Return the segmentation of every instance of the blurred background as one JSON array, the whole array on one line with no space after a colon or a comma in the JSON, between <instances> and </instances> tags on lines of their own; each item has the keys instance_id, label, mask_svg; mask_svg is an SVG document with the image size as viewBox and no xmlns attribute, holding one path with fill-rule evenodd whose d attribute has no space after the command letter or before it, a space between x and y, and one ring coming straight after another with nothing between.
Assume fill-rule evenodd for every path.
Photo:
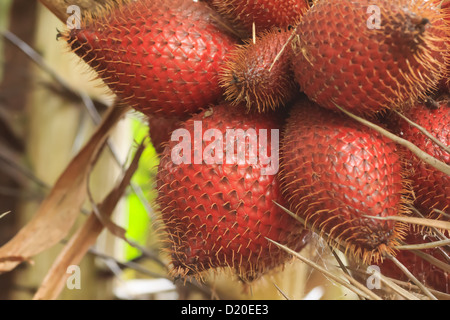
<instances>
[{"instance_id":1,"label":"blurred background","mask_svg":"<svg viewBox=\"0 0 450 320\"><path fill-rule=\"evenodd\" d=\"M0 246L8 242L33 216L39 206L68 164L90 138L102 117L112 104L114 97L96 76L80 59L70 52L63 41L57 41L57 31L65 28L64 24L36 0L0 0L0 214L9 213L0 217ZM162 243L156 230L158 210L154 205L155 196L154 181L158 157L152 145L148 143L140 159L139 166L129 186L114 210L113 221L126 230L126 237L132 242L132 246L110 231L103 231L92 248L83 258L79 266L79 279L72 280L80 287L66 285L57 299L296 299L354 299L353 294L323 277L320 273L298 261L288 264L283 271L263 278L246 291L237 280L225 272L205 276L205 283L174 281L166 273L167 260L161 252ZM148 135L147 120L138 112L128 112L125 118L117 124L89 179L89 188L95 201L101 201L109 192L123 172L125 164L129 164L138 144ZM32 299L58 255L73 232L83 224L91 210L90 205L86 203L69 235L62 241L20 265L12 271L0 274L0 299ZM331 256L327 247L316 240L301 253L328 269L334 268L337 263Z\"/></svg>"}]
</instances>

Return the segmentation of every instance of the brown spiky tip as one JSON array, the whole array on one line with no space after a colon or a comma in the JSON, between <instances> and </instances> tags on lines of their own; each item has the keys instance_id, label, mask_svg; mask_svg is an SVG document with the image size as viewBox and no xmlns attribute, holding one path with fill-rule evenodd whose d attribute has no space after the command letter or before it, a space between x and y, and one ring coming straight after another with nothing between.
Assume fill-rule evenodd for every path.
<instances>
[{"instance_id":1,"label":"brown spiky tip","mask_svg":"<svg viewBox=\"0 0 450 320\"><path fill-rule=\"evenodd\" d=\"M252 40L248 40L245 44L237 47L226 64L220 76L220 84L225 90L225 97L234 104L246 103L248 110L256 110L259 112L265 112L269 110L274 110L282 106L291 99L297 90L293 76L290 61L292 53L290 43L293 33L291 30L272 29L268 31L261 33Z\"/></svg>"},{"instance_id":2,"label":"brown spiky tip","mask_svg":"<svg viewBox=\"0 0 450 320\"><path fill-rule=\"evenodd\" d=\"M325 108L336 110L335 103L355 114L369 116L381 111L400 107L425 96L436 89L442 77L448 76L444 63L448 58L447 42L450 34L449 26L444 23L442 12L431 1L419 0L381 0L375 3L369 0L354 1L348 0L324 0L319 2L304 15L297 29L297 34L293 42L295 57L293 61L295 75L301 89L309 98Z\"/></svg>"},{"instance_id":3,"label":"brown spiky tip","mask_svg":"<svg viewBox=\"0 0 450 320\"><path fill-rule=\"evenodd\" d=\"M168 141L170 140L172 132L177 129L180 122L186 120L189 116L179 117L166 117L149 115L147 119L149 127L149 133L152 144L158 154L162 153Z\"/></svg>"},{"instance_id":4,"label":"brown spiky tip","mask_svg":"<svg viewBox=\"0 0 450 320\"><path fill-rule=\"evenodd\" d=\"M401 240L406 236L407 224L400 222L395 222L393 227L391 226L392 230L388 231L386 226L380 227L378 231L373 229L373 219L368 218L369 225L363 226L354 227L356 222L356 226L362 222L357 220L341 225L342 234L336 237L332 233L330 245L338 247L337 242L343 248L345 254L364 264L370 265L371 264L381 262L388 256L395 256L398 252L395 248L401 244ZM409 212L406 208L399 211L398 216L402 216L402 213Z\"/></svg>"},{"instance_id":5,"label":"brown spiky tip","mask_svg":"<svg viewBox=\"0 0 450 320\"><path fill-rule=\"evenodd\" d=\"M262 216L260 222L255 222L255 228L243 226L244 221L250 218L236 216L236 221L230 222L234 214L217 218L213 210L204 216L196 215L191 221L187 212L181 217L179 210L173 209L169 215L167 207L163 209L162 216L165 226L163 230L168 244L163 250L170 258L169 274L175 279L179 278L184 280L193 279L204 282L207 271L215 274L228 273L235 276L243 283L249 284L269 273L273 273L283 269L285 264L293 258L272 243L264 239L270 233L270 237L290 238L289 247L297 251L304 247L309 239L309 232L303 229L299 223L282 212L273 226L265 226L263 221L268 217ZM286 219L291 221L290 229L294 230L295 235L289 230L281 230L277 224ZM208 226L214 220L219 220L216 224ZM218 205L213 203L210 207L214 208ZM237 192L232 190L228 194L234 194ZM197 219L200 227L195 224ZM243 223L237 222L243 218ZM257 211L256 207L251 209Z\"/></svg>"}]
</instances>

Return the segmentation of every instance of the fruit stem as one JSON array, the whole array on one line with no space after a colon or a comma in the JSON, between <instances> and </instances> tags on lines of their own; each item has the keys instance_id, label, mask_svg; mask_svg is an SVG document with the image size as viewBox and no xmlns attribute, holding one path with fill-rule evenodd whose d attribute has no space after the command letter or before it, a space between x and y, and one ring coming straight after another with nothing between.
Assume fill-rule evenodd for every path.
<instances>
[{"instance_id":1,"label":"fruit stem","mask_svg":"<svg viewBox=\"0 0 450 320\"><path fill-rule=\"evenodd\" d=\"M422 290L422 292L432 300L438 300L428 289L427 287L426 287L411 273L399 260L392 256L388 255L387 258L391 260L399 269L401 269L404 274Z\"/></svg>"}]
</instances>

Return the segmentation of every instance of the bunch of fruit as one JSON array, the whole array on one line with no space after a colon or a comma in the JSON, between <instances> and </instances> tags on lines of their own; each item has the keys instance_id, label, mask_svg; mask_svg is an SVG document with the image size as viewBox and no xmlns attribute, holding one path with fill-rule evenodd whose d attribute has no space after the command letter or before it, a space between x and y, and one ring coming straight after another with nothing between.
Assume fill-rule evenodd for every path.
<instances>
[{"instance_id":1,"label":"bunch of fruit","mask_svg":"<svg viewBox=\"0 0 450 320\"><path fill-rule=\"evenodd\" d=\"M448 94L450 24L449 0L409 0L360 0L285 0L211 0L200 2L189 0L124 0L113 4L101 14L85 15L81 29L68 30L60 35L76 53L92 67L120 100L148 116L153 143L161 153L158 175L158 202L164 223L173 276L199 276L208 269L232 268L241 280L248 282L285 263L291 256L268 239L298 251L307 244L312 229L342 248L350 259L367 264L380 264L384 274L399 278L396 266L384 263L387 256L396 256L429 286L449 293L450 277L444 270L433 270L433 277L421 277L435 267L399 253L395 247L413 237L417 244L429 230L412 228L398 221L380 218L410 215L412 203L428 218L449 220L450 196L450 176L427 163L391 139L342 113L342 109L369 120L411 142L446 165L450 165L450 105ZM439 146L393 111L400 111L427 130L445 146ZM434 257L448 263L449 253L443 246ZM299 219L286 213L281 207L289 208Z\"/></svg>"}]
</instances>

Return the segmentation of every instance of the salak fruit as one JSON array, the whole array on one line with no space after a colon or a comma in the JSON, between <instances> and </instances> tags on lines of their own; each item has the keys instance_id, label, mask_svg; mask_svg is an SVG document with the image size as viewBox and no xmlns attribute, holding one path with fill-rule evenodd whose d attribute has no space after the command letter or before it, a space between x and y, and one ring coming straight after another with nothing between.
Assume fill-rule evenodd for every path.
<instances>
[{"instance_id":1,"label":"salak fruit","mask_svg":"<svg viewBox=\"0 0 450 320\"><path fill-rule=\"evenodd\" d=\"M199 3L188 0L142 0L140 1L120 1L104 11L99 17L87 15L83 18L81 28L67 31L60 35L68 42L73 52L84 59L99 75L118 97L143 113L171 116L195 112L220 98L223 92L219 85L219 71L226 59L227 52L233 48L237 40L221 27L220 16L204 3Z\"/></svg>"},{"instance_id":2,"label":"salak fruit","mask_svg":"<svg viewBox=\"0 0 450 320\"><path fill-rule=\"evenodd\" d=\"M326 235L331 244L339 242L342 248L358 261L369 264L380 259L386 254L393 253L393 248L401 238L404 226L391 220L378 220L370 217L397 216L407 212L406 204L410 202L408 187L404 180L403 162L397 144L343 114L326 110L309 101L305 100L293 106L286 125L281 147L280 176L283 193L286 197L292 211L304 219L306 224L315 229L322 235Z\"/></svg>"},{"instance_id":3,"label":"salak fruit","mask_svg":"<svg viewBox=\"0 0 450 320\"><path fill-rule=\"evenodd\" d=\"M286 252L268 241L266 237L285 245L295 250L300 250L305 244L308 234L298 222L278 207L274 202L285 205L276 175L277 160L265 161L266 157L278 157L277 138L271 134L277 134L279 126L273 115L261 114L246 114L245 109L232 107L228 104L222 104L209 109L188 119L174 134L162 155L157 174L158 198L167 237L173 276L187 277L192 276L202 278L202 271L230 269L235 271L239 278L245 282L250 282L268 271L284 264L291 257Z\"/></svg>"},{"instance_id":4,"label":"salak fruit","mask_svg":"<svg viewBox=\"0 0 450 320\"><path fill-rule=\"evenodd\" d=\"M303 17L297 28L297 36L293 41L294 52L293 67L300 88L309 98L325 108L337 110L335 104L359 115L370 115L383 110L395 108L423 96L430 90L434 90L445 72L446 41L450 33L448 27L443 21L442 12L429 1L421 0L381 0L376 2L369 0L323 0L317 2Z\"/></svg>"},{"instance_id":5,"label":"salak fruit","mask_svg":"<svg viewBox=\"0 0 450 320\"><path fill-rule=\"evenodd\" d=\"M171 134L179 125L186 117L166 117L150 115L148 116L149 134L150 138L153 146L158 154L161 154L164 149L166 143L170 140Z\"/></svg>"}]
</instances>

